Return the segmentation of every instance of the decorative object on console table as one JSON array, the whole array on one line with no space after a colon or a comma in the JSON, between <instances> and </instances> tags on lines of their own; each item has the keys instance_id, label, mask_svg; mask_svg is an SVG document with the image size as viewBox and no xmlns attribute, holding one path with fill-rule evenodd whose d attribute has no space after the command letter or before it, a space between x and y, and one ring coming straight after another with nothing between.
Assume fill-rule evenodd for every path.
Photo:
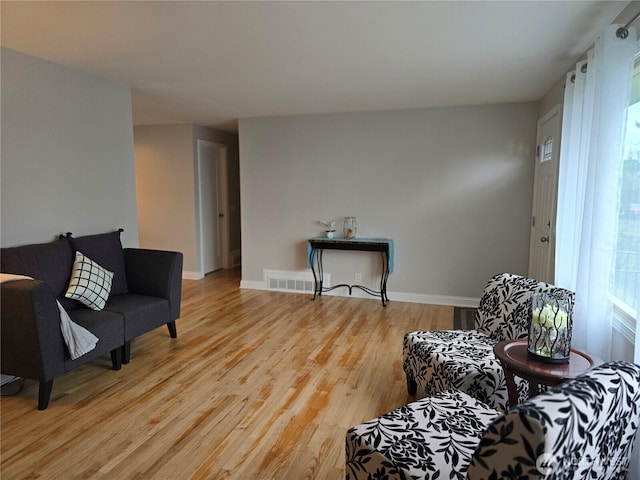
<instances>
[{"instance_id":1,"label":"decorative object on console table","mask_svg":"<svg viewBox=\"0 0 640 480\"><path fill-rule=\"evenodd\" d=\"M569 361L571 348L572 326L572 299L566 295L558 293L533 293L532 298L528 343L528 354L539 361L551 363L565 363Z\"/></svg>"},{"instance_id":2,"label":"decorative object on console table","mask_svg":"<svg viewBox=\"0 0 640 480\"><path fill-rule=\"evenodd\" d=\"M346 239L352 239L356 237L357 233L357 218L352 216L348 216L344 218L343 230L343 234Z\"/></svg>"},{"instance_id":3,"label":"decorative object on console table","mask_svg":"<svg viewBox=\"0 0 640 480\"><path fill-rule=\"evenodd\" d=\"M330 221L328 222L320 220L319 223L321 223L326 226L325 234L326 232L326 237L330 239L334 238L336 229L336 221Z\"/></svg>"}]
</instances>

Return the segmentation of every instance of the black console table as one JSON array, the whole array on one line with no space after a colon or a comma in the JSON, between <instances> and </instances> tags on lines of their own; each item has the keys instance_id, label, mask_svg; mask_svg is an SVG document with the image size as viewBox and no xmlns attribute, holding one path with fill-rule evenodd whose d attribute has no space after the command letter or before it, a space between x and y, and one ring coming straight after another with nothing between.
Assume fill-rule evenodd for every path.
<instances>
[{"instance_id":1,"label":"black console table","mask_svg":"<svg viewBox=\"0 0 640 480\"><path fill-rule=\"evenodd\" d=\"M314 278L314 292L312 300L323 293L341 287L347 287L351 296L353 288L357 288L371 295L380 297L384 307L389 300L387 294L387 282L389 274L393 272L393 259L394 249L393 240L384 238L354 238L356 239L316 237L308 240L308 264L312 271ZM360 251L380 252L382 261L382 271L379 290L375 290L362 285L341 284L330 287L323 287L323 254L324 250L337 250Z\"/></svg>"}]
</instances>

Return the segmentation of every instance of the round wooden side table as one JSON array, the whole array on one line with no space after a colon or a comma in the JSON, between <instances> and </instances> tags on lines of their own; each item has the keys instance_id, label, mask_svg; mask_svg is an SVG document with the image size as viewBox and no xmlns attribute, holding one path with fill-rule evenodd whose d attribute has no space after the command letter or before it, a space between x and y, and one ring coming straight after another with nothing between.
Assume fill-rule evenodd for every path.
<instances>
[{"instance_id":1,"label":"round wooden side table","mask_svg":"<svg viewBox=\"0 0 640 480\"><path fill-rule=\"evenodd\" d=\"M499 343L494 347L494 353L501 363L504 370L508 389L510 407L516 405L518 401L514 377L516 375L529 381L530 389L530 397L539 393L539 385L554 386L564 381L575 377L604 362L600 359L576 349L571 348L569 362L565 363L548 363L537 360L529 356L527 351L528 341L525 337L524 339L506 340Z\"/></svg>"}]
</instances>

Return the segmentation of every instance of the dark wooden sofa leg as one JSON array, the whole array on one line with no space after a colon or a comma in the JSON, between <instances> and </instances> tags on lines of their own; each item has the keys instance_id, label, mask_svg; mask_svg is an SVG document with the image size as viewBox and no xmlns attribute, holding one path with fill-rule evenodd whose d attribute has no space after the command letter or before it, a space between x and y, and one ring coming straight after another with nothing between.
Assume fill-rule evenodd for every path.
<instances>
[{"instance_id":1,"label":"dark wooden sofa leg","mask_svg":"<svg viewBox=\"0 0 640 480\"><path fill-rule=\"evenodd\" d=\"M48 406L49 401L52 389L53 379L48 381L40 381L39 384L38 407L38 410L45 410Z\"/></svg>"},{"instance_id":2,"label":"dark wooden sofa leg","mask_svg":"<svg viewBox=\"0 0 640 480\"><path fill-rule=\"evenodd\" d=\"M117 371L121 369L122 363L122 356L121 347L111 350L112 369Z\"/></svg>"},{"instance_id":3,"label":"dark wooden sofa leg","mask_svg":"<svg viewBox=\"0 0 640 480\"><path fill-rule=\"evenodd\" d=\"M417 391L417 384L416 382L410 375L406 374L407 386L407 388L409 395L415 396Z\"/></svg>"},{"instance_id":4,"label":"dark wooden sofa leg","mask_svg":"<svg viewBox=\"0 0 640 480\"><path fill-rule=\"evenodd\" d=\"M123 346L122 349L122 363L127 365L130 361L130 341L126 341Z\"/></svg>"},{"instance_id":5,"label":"dark wooden sofa leg","mask_svg":"<svg viewBox=\"0 0 640 480\"><path fill-rule=\"evenodd\" d=\"M173 322L168 322L167 325L170 335L171 338L177 338L177 331L175 321L171 321Z\"/></svg>"}]
</instances>

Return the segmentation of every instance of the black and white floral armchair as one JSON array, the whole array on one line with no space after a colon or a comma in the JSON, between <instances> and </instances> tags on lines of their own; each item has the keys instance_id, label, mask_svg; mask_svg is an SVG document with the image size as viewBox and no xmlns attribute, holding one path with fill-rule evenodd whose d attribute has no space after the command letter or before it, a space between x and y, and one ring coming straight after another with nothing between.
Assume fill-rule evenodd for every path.
<instances>
[{"instance_id":1,"label":"black and white floral armchair","mask_svg":"<svg viewBox=\"0 0 640 480\"><path fill-rule=\"evenodd\" d=\"M453 479L459 480L522 479L571 480L576 479L607 480L624 480L629 466L631 452L640 419L640 366L629 362L610 362L552 388L521 404L501 413L485 405L463 392L450 390L417 401L348 430L346 437L346 456L345 479L350 480L420 480Z\"/></svg>"},{"instance_id":2,"label":"black and white floral armchair","mask_svg":"<svg viewBox=\"0 0 640 480\"><path fill-rule=\"evenodd\" d=\"M514 274L502 273L491 278L485 288L475 315L476 330L415 331L405 334L403 342L403 369L406 375L409 395L429 396L448 389L455 389L463 391L492 407L499 410L506 410L508 406L508 392L503 368L493 352L493 347L502 340L526 337L528 333L529 312L532 294L536 292L561 292L573 300L574 293L548 284ZM528 382L516 376L516 386L519 399L526 400L529 390Z\"/></svg>"}]
</instances>

